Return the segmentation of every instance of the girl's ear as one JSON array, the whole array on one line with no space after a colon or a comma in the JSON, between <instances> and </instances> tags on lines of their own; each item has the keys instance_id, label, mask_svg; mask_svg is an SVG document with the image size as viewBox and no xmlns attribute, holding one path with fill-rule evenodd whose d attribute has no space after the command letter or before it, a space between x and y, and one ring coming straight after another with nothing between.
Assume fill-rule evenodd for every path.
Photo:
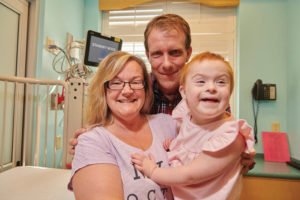
<instances>
[{"instance_id":1,"label":"girl's ear","mask_svg":"<svg viewBox=\"0 0 300 200\"><path fill-rule=\"evenodd\" d=\"M185 94L185 90L183 85L180 85L179 87L179 91L183 100L184 99L186 98Z\"/></svg>"}]
</instances>

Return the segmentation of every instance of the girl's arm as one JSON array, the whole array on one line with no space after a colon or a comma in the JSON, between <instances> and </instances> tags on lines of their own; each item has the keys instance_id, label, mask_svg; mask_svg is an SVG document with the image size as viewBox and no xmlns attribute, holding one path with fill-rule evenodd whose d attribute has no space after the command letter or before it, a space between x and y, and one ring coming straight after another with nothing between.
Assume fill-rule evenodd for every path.
<instances>
[{"instance_id":1,"label":"girl's arm","mask_svg":"<svg viewBox=\"0 0 300 200\"><path fill-rule=\"evenodd\" d=\"M123 190L120 172L118 167L112 164L92 164L94 165L89 165L77 171L74 175L72 180L74 195L75 193L76 200L87 200L85 199L93 200L104 199L117 200L121 200L124 198L123 194Z\"/></svg>"},{"instance_id":2,"label":"girl's arm","mask_svg":"<svg viewBox=\"0 0 300 200\"><path fill-rule=\"evenodd\" d=\"M144 174L156 182L161 184L168 185L189 185L203 182L213 178L217 176L223 172L226 168L232 166L236 161L240 159L241 152L245 149L245 145L243 137L240 135L238 135L235 141L227 147L217 152L204 152L200 154L197 158L190 163L186 165L178 167L160 168L154 167L152 160L146 157L142 157L142 160L137 161L135 155L133 155L133 161L135 164L137 169L141 170Z\"/></svg>"}]
</instances>

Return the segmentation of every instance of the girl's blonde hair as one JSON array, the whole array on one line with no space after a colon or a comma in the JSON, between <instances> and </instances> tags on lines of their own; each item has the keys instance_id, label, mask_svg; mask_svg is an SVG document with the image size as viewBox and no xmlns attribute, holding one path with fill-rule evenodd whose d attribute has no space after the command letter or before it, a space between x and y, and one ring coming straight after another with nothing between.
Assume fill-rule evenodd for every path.
<instances>
[{"instance_id":1,"label":"girl's blonde hair","mask_svg":"<svg viewBox=\"0 0 300 200\"><path fill-rule=\"evenodd\" d=\"M145 63L139 58L133 55L126 52L118 51L110 54L102 60L98 67L97 71L90 83L88 89L88 97L85 111L86 117L86 125L89 126L100 125L104 126L112 123L111 111L107 104L106 97L106 82L111 80L118 74L119 74L126 64L130 61L134 61L138 63L141 67L143 72L143 76L145 85L144 89L145 91L145 101L140 113L149 113L153 102L153 95L150 80Z\"/></svg>"},{"instance_id":2,"label":"girl's blonde hair","mask_svg":"<svg viewBox=\"0 0 300 200\"><path fill-rule=\"evenodd\" d=\"M199 54L198 54L191 59L183 68L181 72L180 79L180 85L184 85L185 81L186 81L186 77L189 71L190 66L194 63L197 62L201 62L205 60L218 60L222 62L226 65L229 76L230 82L230 93L232 93L234 86L234 75L233 70L229 62L224 59L221 55L209 52L204 52Z\"/></svg>"}]
</instances>

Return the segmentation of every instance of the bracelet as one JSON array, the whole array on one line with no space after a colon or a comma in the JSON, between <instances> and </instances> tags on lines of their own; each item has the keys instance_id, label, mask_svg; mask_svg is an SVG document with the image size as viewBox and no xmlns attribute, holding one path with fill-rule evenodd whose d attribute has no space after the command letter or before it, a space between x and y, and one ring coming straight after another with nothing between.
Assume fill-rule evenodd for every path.
<instances>
[{"instance_id":1,"label":"bracelet","mask_svg":"<svg viewBox=\"0 0 300 200\"><path fill-rule=\"evenodd\" d=\"M158 166L156 164L151 170L149 176L150 180L152 176L155 170L155 168L156 170Z\"/></svg>"}]
</instances>

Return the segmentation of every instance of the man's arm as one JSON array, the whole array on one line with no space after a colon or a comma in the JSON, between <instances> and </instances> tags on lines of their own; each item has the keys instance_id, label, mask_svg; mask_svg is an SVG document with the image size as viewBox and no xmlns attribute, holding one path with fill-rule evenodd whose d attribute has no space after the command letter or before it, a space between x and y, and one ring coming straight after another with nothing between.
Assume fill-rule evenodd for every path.
<instances>
[{"instance_id":1,"label":"man's arm","mask_svg":"<svg viewBox=\"0 0 300 200\"><path fill-rule=\"evenodd\" d=\"M77 138L83 133L87 131L87 129L85 128L81 128L79 129L78 129L74 132L73 136L74 137L70 139L69 142L69 151L68 151L70 155L74 155L75 153L75 148L78 143L78 142Z\"/></svg>"},{"instance_id":2,"label":"man's arm","mask_svg":"<svg viewBox=\"0 0 300 200\"><path fill-rule=\"evenodd\" d=\"M256 163L254 159L256 153L254 152L248 153L244 153L244 151L241 155L241 163L243 167L241 173L242 174L246 174L249 170L253 169Z\"/></svg>"}]
</instances>

